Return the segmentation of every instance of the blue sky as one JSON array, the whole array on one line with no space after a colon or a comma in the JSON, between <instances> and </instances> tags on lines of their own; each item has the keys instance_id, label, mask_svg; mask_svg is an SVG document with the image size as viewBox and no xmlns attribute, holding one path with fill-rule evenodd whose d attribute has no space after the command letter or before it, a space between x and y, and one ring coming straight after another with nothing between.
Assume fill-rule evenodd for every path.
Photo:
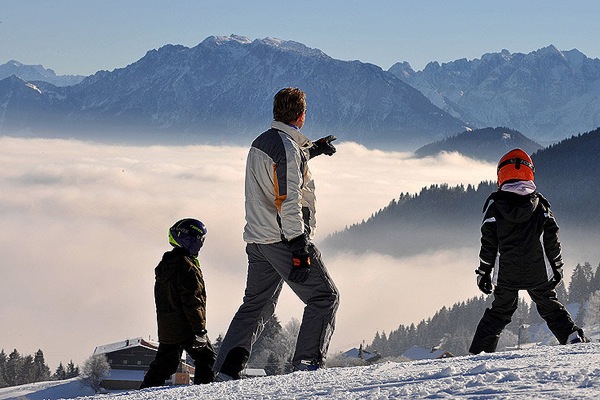
<instances>
[{"instance_id":1,"label":"blue sky","mask_svg":"<svg viewBox=\"0 0 600 400\"><path fill-rule=\"evenodd\" d=\"M259 1L239 0L93 0L0 0L0 65L13 58L26 64L41 64L59 74L90 75L101 69L110 70L123 67L141 58L147 51L168 44L181 44L192 48L208 36L237 34L254 39L268 36L297 41L321 50L336 59L370 62L386 69L398 61L409 61L415 70L421 70L430 61L446 62L461 58L474 59L486 53L507 49L512 52L530 52L551 44L562 50L579 49L591 58L600 58L600 34L597 21L600 16L600 2L593 0L571 2L554 0L507 0L499 1L469 0L263 0Z\"/></svg>"}]
</instances>

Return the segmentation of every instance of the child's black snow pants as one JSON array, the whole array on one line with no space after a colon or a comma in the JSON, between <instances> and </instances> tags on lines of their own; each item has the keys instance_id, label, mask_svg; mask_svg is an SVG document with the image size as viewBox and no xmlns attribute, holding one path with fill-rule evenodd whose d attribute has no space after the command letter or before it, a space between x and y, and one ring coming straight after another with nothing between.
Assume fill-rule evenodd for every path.
<instances>
[{"instance_id":1,"label":"child's black snow pants","mask_svg":"<svg viewBox=\"0 0 600 400\"><path fill-rule=\"evenodd\" d=\"M142 383L140 389L164 385L166 380L170 378L172 374L176 372L180 362L183 350L185 350L194 361L195 367L194 380L194 384L212 383L214 379L214 373L212 370L216 355L210 341L204 349L192 349L193 338L187 342L179 344L168 344L160 343L155 359L151 363Z\"/></svg>"},{"instance_id":2,"label":"child's black snow pants","mask_svg":"<svg viewBox=\"0 0 600 400\"><path fill-rule=\"evenodd\" d=\"M486 310L478 325L468 352L475 354L482 352L490 353L496 350L500 334L511 319L518 306L518 290L497 286L494 292L494 299L490 308ZM550 282L537 288L527 290L531 298L535 303L540 316L545 320L550 330L561 344L565 344L570 334L578 329L565 307L558 301L556 293Z\"/></svg>"}]
</instances>

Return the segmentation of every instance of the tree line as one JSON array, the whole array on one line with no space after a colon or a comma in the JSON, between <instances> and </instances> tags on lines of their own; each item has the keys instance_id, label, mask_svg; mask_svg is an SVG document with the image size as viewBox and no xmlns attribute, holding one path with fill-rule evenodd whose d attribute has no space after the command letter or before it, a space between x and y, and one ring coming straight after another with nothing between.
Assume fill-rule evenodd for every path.
<instances>
[{"instance_id":1,"label":"tree line","mask_svg":"<svg viewBox=\"0 0 600 400\"><path fill-rule=\"evenodd\" d=\"M444 306L431 317L421 321L417 324L401 325L396 329L389 332L376 332L372 342L365 346L364 350L381 355L384 360L402 360L402 354L414 345L429 349L440 348L456 355L466 355L476 327L486 308L490 307L494 296L485 296L481 295L455 304L449 307ZM298 320L293 319L283 326L274 314L265 324L262 333L254 345L247 367L263 369L269 375L277 375L292 372L291 361L300 324ZM559 300L564 304L579 305L577 314L572 316L578 325L584 327L600 326L600 264L594 269L589 262L575 266L568 285L561 283L556 289ZM549 340L552 345L556 340L545 327L545 323L538 314L534 304L528 302L521 298L513 319L501 335L498 349L516 348L521 344ZM341 353L328 355L327 366L349 366L366 364L364 361L349 359ZM217 352L222 341L221 334L213 344Z\"/></svg>"},{"instance_id":2,"label":"tree line","mask_svg":"<svg viewBox=\"0 0 600 400\"><path fill-rule=\"evenodd\" d=\"M447 248L468 247L479 243L483 206L488 195L498 189L495 181L483 181L476 185L459 185L437 184L425 187L417 194L403 193L396 199L392 199L387 206L373 213L369 218L330 235L322 243L329 253L370 251L395 256L404 256L418 254L425 251ZM595 167L600 149L600 129L571 138L534 153L532 157L536 170L535 181L540 191L550 202L560 228L574 232L597 234L597 227L600 223L600 217L597 211L600 197L600 169Z\"/></svg>"},{"instance_id":3,"label":"tree line","mask_svg":"<svg viewBox=\"0 0 600 400\"><path fill-rule=\"evenodd\" d=\"M403 325L388 333L378 331L367 350L391 358L399 357L413 345L429 349L440 348L456 355L466 355L475 329L486 308L492 304L493 296L482 295L441 309L432 317L415 324ZM594 272L592 267L588 262L575 266L568 287L561 283L557 288L558 299L564 304L579 305L578 312L573 316L578 326L587 327L600 326L600 263ZM514 348L525 343L539 341L542 334L538 328L546 324L536 311L535 306L521 298L516 312L501 336L499 349ZM546 339L550 337L549 330Z\"/></svg>"},{"instance_id":4,"label":"tree line","mask_svg":"<svg viewBox=\"0 0 600 400\"><path fill-rule=\"evenodd\" d=\"M8 356L3 348L0 352L0 388L50 380L62 380L79 376L79 367L75 365L71 360L66 367L61 362L53 374L45 361L43 351L40 349L33 355L22 356L15 348Z\"/></svg>"}]
</instances>

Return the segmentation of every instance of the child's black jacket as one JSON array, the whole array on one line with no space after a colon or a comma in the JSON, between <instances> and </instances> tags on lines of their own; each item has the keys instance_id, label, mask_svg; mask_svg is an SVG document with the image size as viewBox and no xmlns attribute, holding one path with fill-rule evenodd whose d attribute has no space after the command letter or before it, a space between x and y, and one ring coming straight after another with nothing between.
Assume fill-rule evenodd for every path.
<instances>
[{"instance_id":1,"label":"child's black jacket","mask_svg":"<svg viewBox=\"0 0 600 400\"><path fill-rule=\"evenodd\" d=\"M157 315L159 342L167 344L181 343L197 334L201 334L205 328L206 318L206 293L202 273L196 259L192 258L179 248L175 248L171 251L164 253L163 258L155 269L155 285L154 290Z\"/></svg>"},{"instance_id":2,"label":"child's black jacket","mask_svg":"<svg viewBox=\"0 0 600 400\"><path fill-rule=\"evenodd\" d=\"M561 247L558 235L559 228L551 211L549 203L540 193L536 192L529 195L520 195L499 190L490 195L484 207L485 213L481 229L480 269L491 272L498 256L498 266L497 285L515 289L531 289L547 283L553 276L553 269L562 266Z\"/></svg>"}]
</instances>

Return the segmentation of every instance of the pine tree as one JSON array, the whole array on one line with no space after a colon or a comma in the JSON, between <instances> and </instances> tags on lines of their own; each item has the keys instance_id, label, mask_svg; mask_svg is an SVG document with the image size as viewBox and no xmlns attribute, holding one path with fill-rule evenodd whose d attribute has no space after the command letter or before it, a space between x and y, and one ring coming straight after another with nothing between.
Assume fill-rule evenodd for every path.
<instances>
[{"instance_id":1,"label":"pine tree","mask_svg":"<svg viewBox=\"0 0 600 400\"><path fill-rule=\"evenodd\" d=\"M35 378L34 376L35 372L34 363L34 359L31 355L27 355L21 359L21 361L18 372L17 377L17 381L16 385L21 385L23 384L35 382Z\"/></svg>"},{"instance_id":2,"label":"pine tree","mask_svg":"<svg viewBox=\"0 0 600 400\"><path fill-rule=\"evenodd\" d=\"M5 352L3 348L0 352L0 388L5 387L9 386L8 385L5 378L5 371L7 359L6 353Z\"/></svg>"},{"instance_id":3,"label":"pine tree","mask_svg":"<svg viewBox=\"0 0 600 400\"><path fill-rule=\"evenodd\" d=\"M263 331L259 338L254 344L248 365L255 368L264 368L269 370L274 373L292 372L291 361L293 355L298 334L300 327L300 322L293 317L283 329L276 315L273 315L267 322L264 327Z\"/></svg>"},{"instance_id":4,"label":"pine tree","mask_svg":"<svg viewBox=\"0 0 600 400\"><path fill-rule=\"evenodd\" d=\"M18 351L15 348L11 354L8 357L5 368L5 379L8 386L13 386L17 385L19 381L18 374L20 373L22 361L21 357Z\"/></svg>"},{"instance_id":5,"label":"pine tree","mask_svg":"<svg viewBox=\"0 0 600 400\"><path fill-rule=\"evenodd\" d=\"M280 364L280 360L278 356L273 352L271 352L268 357L266 363L265 368L264 368L267 375L278 375L282 373L282 367Z\"/></svg>"},{"instance_id":6,"label":"pine tree","mask_svg":"<svg viewBox=\"0 0 600 400\"><path fill-rule=\"evenodd\" d=\"M282 331L282 350L280 356L280 363L282 364L281 373L292 372L292 364L291 362L294 352L300 327L300 322L296 318L292 318L284 327Z\"/></svg>"},{"instance_id":7,"label":"pine tree","mask_svg":"<svg viewBox=\"0 0 600 400\"><path fill-rule=\"evenodd\" d=\"M223 341L223 335L221 334L219 334L212 344L213 344L213 347L216 353L218 353Z\"/></svg>"},{"instance_id":8,"label":"pine tree","mask_svg":"<svg viewBox=\"0 0 600 400\"><path fill-rule=\"evenodd\" d=\"M592 281L593 273L591 265L587 262L583 263L585 265L577 264L573 272L569 286L568 295L569 293L569 303L576 303L583 304L587 299L590 293L590 282Z\"/></svg>"},{"instance_id":9,"label":"pine tree","mask_svg":"<svg viewBox=\"0 0 600 400\"><path fill-rule=\"evenodd\" d=\"M34 357L33 376L34 382L39 382L49 380L51 375L49 367L46 364L42 350L39 348Z\"/></svg>"},{"instance_id":10,"label":"pine tree","mask_svg":"<svg viewBox=\"0 0 600 400\"><path fill-rule=\"evenodd\" d=\"M586 305L586 311L584 321L584 326L589 328L594 327L600 327L600 289L591 294L588 301Z\"/></svg>"},{"instance_id":11,"label":"pine tree","mask_svg":"<svg viewBox=\"0 0 600 400\"><path fill-rule=\"evenodd\" d=\"M568 297L567 288L564 282L560 282L558 286L555 289L555 290L557 294L557 299L562 303L566 302L568 301Z\"/></svg>"},{"instance_id":12,"label":"pine tree","mask_svg":"<svg viewBox=\"0 0 600 400\"><path fill-rule=\"evenodd\" d=\"M597 268L590 283L590 292L593 293L597 291L600 291L600 263L599 263Z\"/></svg>"},{"instance_id":13,"label":"pine tree","mask_svg":"<svg viewBox=\"0 0 600 400\"><path fill-rule=\"evenodd\" d=\"M54 379L57 380L62 380L66 379L66 371L62 363L63 362L60 362L53 376Z\"/></svg>"},{"instance_id":14,"label":"pine tree","mask_svg":"<svg viewBox=\"0 0 600 400\"><path fill-rule=\"evenodd\" d=\"M75 377L79 376L80 372L79 371L79 367L74 364L72 360L71 359L67 366L66 373L66 379L74 378Z\"/></svg>"}]
</instances>

